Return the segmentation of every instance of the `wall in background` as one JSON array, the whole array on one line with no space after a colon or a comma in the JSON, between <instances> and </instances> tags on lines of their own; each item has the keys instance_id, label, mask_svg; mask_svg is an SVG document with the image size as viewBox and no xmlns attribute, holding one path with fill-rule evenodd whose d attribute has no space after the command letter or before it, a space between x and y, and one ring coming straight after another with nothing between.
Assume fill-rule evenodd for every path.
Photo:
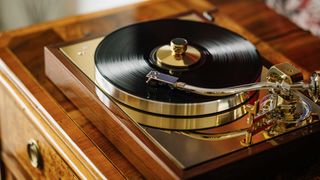
<instances>
[{"instance_id":1,"label":"wall in background","mask_svg":"<svg viewBox=\"0 0 320 180\"><path fill-rule=\"evenodd\" d=\"M86 0L85 0L0 0L0 31L5 31L22 27L41 22L56 19L67 16L78 14L83 14L101 10L115 7L133 3L143 0Z\"/></svg>"}]
</instances>

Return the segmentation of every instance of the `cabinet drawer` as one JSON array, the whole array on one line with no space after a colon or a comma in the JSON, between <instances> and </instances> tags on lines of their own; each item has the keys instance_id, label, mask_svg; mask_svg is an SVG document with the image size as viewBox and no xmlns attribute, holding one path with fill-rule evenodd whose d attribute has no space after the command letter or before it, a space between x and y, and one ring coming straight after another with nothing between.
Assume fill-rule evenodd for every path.
<instances>
[{"instance_id":1,"label":"cabinet drawer","mask_svg":"<svg viewBox=\"0 0 320 180\"><path fill-rule=\"evenodd\" d=\"M71 169L48 142L44 137L42 133L47 133L45 132L40 132L30 119L25 110L18 105L13 97L5 90L3 86L0 86L0 117L1 139L2 153L1 151L2 158L7 168L14 174L28 179L30 178L37 179L41 178L58 179L58 178L77 179L77 177Z\"/></svg>"}]
</instances>

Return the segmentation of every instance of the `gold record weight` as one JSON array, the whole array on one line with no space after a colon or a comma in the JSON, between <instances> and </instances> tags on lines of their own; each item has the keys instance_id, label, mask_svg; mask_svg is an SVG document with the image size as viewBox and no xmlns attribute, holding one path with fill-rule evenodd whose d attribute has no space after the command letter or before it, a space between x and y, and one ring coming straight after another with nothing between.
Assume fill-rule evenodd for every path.
<instances>
[{"instance_id":1,"label":"gold record weight","mask_svg":"<svg viewBox=\"0 0 320 180\"><path fill-rule=\"evenodd\" d=\"M195 47L188 45L188 41L186 39L182 38L175 38L171 40L170 45L165 45L158 48L155 54L156 56L156 65L162 68L168 69L173 68L181 69L190 67L191 66L195 64L200 60L201 56L201 55L200 51L195 48Z\"/></svg>"}]
</instances>

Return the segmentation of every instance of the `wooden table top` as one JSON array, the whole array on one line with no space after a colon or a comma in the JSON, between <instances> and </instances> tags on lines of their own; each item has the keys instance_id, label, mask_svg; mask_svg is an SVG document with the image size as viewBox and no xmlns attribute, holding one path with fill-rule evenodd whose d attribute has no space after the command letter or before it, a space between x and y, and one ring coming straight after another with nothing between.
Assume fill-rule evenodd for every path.
<instances>
[{"instance_id":1,"label":"wooden table top","mask_svg":"<svg viewBox=\"0 0 320 180\"><path fill-rule=\"evenodd\" d=\"M147 20L156 19L171 16L194 9L199 12L211 10L217 7L219 12L222 12L254 34L255 34L259 41L267 42L272 47L280 52L292 62L304 71L306 76L314 70L320 69L320 39L311 35L309 32L305 32L285 18L278 15L274 12L266 7L262 1L258 0L239 1L235 0L212 0L208 1L188 0L178 0L174 1L166 0L154 0L109 10L89 14L70 17L7 32L0 33L0 56L9 67L29 90L47 110L60 126L74 142L105 176L112 178L117 178L121 177L125 178L134 179L142 178L140 172L115 148L113 144L100 133L97 129L58 89L44 74L44 46L59 43L68 42L109 33L125 25ZM270 63L276 63L283 62L283 59L279 59ZM307 170L305 174L310 173ZM313 178L313 170L311 173Z\"/></svg>"}]
</instances>

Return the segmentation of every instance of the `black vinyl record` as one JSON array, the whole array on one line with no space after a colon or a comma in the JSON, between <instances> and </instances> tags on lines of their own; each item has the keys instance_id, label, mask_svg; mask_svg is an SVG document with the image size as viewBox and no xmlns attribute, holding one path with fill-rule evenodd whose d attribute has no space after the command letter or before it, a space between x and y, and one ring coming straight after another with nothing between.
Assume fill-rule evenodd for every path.
<instances>
[{"instance_id":1,"label":"black vinyl record","mask_svg":"<svg viewBox=\"0 0 320 180\"><path fill-rule=\"evenodd\" d=\"M153 86L146 83L146 75L152 70L163 72L168 74L168 71L160 68L152 63L152 52L156 48L163 45L169 44L172 39L177 38L185 38L192 46L197 48L201 53L201 61L197 64L186 71L178 72L179 81L187 83L191 85L207 88L221 88L255 82L259 79L262 67L259 55L254 46L242 37L228 30L212 24L182 20L168 19L145 22L128 26L120 29L110 34L103 39L96 50L95 57L95 62L96 68L105 79L117 88L139 98L168 103L195 103L206 102L219 99L222 97L209 97L185 92L171 88L167 86Z\"/></svg>"}]
</instances>

